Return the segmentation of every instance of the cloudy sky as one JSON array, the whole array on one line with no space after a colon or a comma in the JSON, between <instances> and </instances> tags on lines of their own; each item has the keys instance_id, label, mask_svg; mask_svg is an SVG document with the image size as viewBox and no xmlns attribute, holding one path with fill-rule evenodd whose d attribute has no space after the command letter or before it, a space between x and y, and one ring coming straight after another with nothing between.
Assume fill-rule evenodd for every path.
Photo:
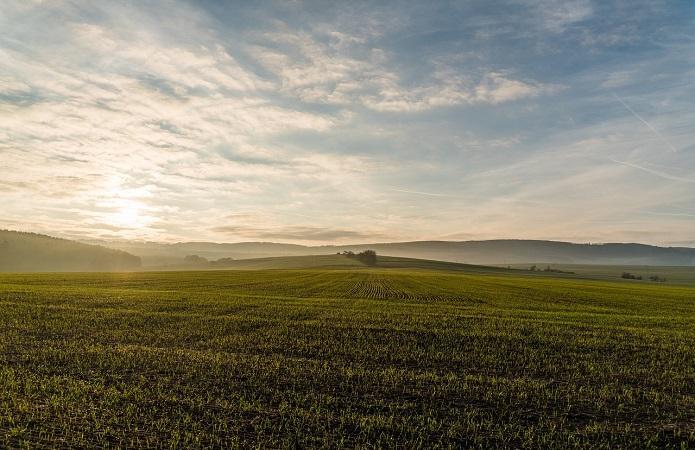
<instances>
[{"instance_id":1,"label":"cloudy sky","mask_svg":"<svg viewBox=\"0 0 695 450\"><path fill-rule=\"evenodd\" d=\"M232 242L253 240L310 243L443 239L533 238L599 242L622 241L695 246L695 1L532 0L437 2L392 2L72 1L2 0L0 16L0 227L81 239L203 240Z\"/></svg>"}]
</instances>

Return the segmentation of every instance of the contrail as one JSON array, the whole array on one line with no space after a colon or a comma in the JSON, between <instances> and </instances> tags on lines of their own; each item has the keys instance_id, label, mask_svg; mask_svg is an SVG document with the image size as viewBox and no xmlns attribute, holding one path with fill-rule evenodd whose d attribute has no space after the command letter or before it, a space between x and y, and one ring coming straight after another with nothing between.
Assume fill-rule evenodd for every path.
<instances>
[{"instance_id":1,"label":"contrail","mask_svg":"<svg viewBox=\"0 0 695 450\"><path fill-rule=\"evenodd\" d=\"M415 194L428 196L441 197L457 198L457 196L449 195L445 194L433 193L418 191L406 190L402 189L390 188L390 190L398 192L405 193Z\"/></svg>"},{"instance_id":2,"label":"contrail","mask_svg":"<svg viewBox=\"0 0 695 450\"><path fill-rule=\"evenodd\" d=\"M646 167L631 163L614 159L610 159L612 162L647 172L648 173L670 180L691 183L695 183L695 179L685 178L673 175Z\"/></svg>"},{"instance_id":3,"label":"contrail","mask_svg":"<svg viewBox=\"0 0 695 450\"><path fill-rule=\"evenodd\" d=\"M646 126L665 143L666 143L673 152L677 152L677 150L664 135L663 135L649 123L638 114L628 105L615 93L613 92L613 96L636 118Z\"/></svg>"},{"instance_id":4,"label":"contrail","mask_svg":"<svg viewBox=\"0 0 695 450\"><path fill-rule=\"evenodd\" d=\"M653 215L667 216L686 217L695 217L695 214L679 213L662 213L658 212L646 211L646 213Z\"/></svg>"}]
</instances>

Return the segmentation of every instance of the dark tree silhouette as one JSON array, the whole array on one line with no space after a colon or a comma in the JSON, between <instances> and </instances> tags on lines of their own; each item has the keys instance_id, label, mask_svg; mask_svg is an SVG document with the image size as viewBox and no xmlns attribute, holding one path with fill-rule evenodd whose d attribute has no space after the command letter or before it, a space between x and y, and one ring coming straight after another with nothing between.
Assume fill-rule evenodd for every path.
<instances>
[{"instance_id":1,"label":"dark tree silhouette","mask_svg":"<svg viewBox=\"0 0 695 450\"><path fill-rule=\"evenodd\" d=\"M371 250L367 250L358 254L357 255L357 259L367 265L372 266L376 265L377 263L377 255L375 251Z\"/></svg>"},{"instance_id":2,"label":"dark tree silhouette","mask_svg":"<svg viewBox=\"0 0 695 450\"><path fill-rule=\"evenodd\" d=\"M377 265L377 255L375 251L371 250L366 250L356 254L351 251L345 251L341 253L349 258L353 258L367 265L372 266Z\"/></svg>"},{"instance_id":3,"label":"dark tree silhouette","mask_svg":"<svg viewBox=\"0 0 695 450\"><path fill-rule=\"evenodd\" d=\"M638 280L642 280L642 276L638 275L635 275L628 272L623 272L620 278Z\"/></svg>"}]
</instances>

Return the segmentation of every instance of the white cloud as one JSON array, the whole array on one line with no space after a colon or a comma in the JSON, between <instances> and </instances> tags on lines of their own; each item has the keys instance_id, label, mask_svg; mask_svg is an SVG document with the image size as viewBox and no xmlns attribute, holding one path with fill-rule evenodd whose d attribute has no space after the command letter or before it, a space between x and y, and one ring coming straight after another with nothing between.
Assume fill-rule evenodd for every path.
<instances>
[{"instance_id":1,"label":"white cloud","mask_svg":"<svg viewBox=\"0 0 695 450\"><path fill-rule=\"evenodd\" d=\"M624 70L613 72L606 76L605 80L601 83L601 87L608 89L613 89L625 86L633 82L635 75L634 71Z\"/></svg>"},{"instance_id":2,"label":"white cloud","mask_svg":"<svg viewBox=\"0 0 695 450\"><path fill-rule=\"evenodd\" d=\"M378 111L407 112L428 110L436 107L483 103L492 104L498 104L535 96L545 92L551 92L558 87L525 82L511 79L501 73L491 72L483 76L477 83L464 76L451 73L448 75L436 74L432 83L424 86L417 86L413 88L403 88L392 78L382 78L381 82L382 88L377 94L361 97L365 105Z\"/></svg>"},{"instance_id":3,"label":"white cloud","mask_svg":"<svg viewBox=\"0 0 695 450\"><path fill-rule=\"evenodd\" d=\"M174 90L179 87L177 94L184 95L197 88L207 89L211 95L222 95L221 90L244 92L271 87L272 85L244 68L219 44L211 43L188 48L166 45L156 42L156 36L134 36L129 38L99 25L79 23L72 26L74 41L87 50L91 50L91 55L112 70L134 74L146 74L156 80L164 80L173 84Z\"/></svg>"},{"instance_id":4,"label":"white cloud","mask_svg":"<svg viewBox=\"0 0 695 450\"><path fill-rule=\"evenodd\" d=\"M25 83L20 80L4 76L6 77L0 77L0 94L6 94L6 95L27 93L30 92L30 87Z\"/></svg>"},{"instance_id":5,"label":"white cloud","mask_svg":"<svg viewBox=\"0 0 695 450\"><path fill-rule=\"evenodd\" d=\"M348 42L352 45L365 46L360 50L351 52L361 54L361 58L351 56L349 52L342 52L344 45L334 45L322 43L306 32L294 32L287 30L282 32L264 33L261 38L268 44L252 46L252 52L261 63L279 79L281 91L302 101L346 106L358 104L380 112L415 112L456 105L483 103L497 104L533 96L555 89L535 82L526 82L510 78L508 74L490 71L476 81L475 77L445 63L443 57L433 61L435 68L427 79L418 84L406 85L399 74L389 68L389 56L381 49L369 48L365 39L340 33L340 42Z\"/></svg>"},{"instance_id":6,"label":"white cloud","mask_svg":"<svg viewBox=\"0 0 695 450\"><path fill-rule=\"evenodd\" d=\"M562 32L569 26L573 24L588 19L593 13L593 8L590 0L531 0L526 2L531 5L537 10L541 17L543 27L552 32Z\"/></svg>"},{"instance_id":7,"label":"white cloud","mask_svg":"<svg viewBox=\"0 0 695 450\"><path fill-rule=\"evenodd\" d=\"M492 72L486 75L482 81L475 87L475 100L495 104L515 100L526 97L534 96L541 92L544 88L520 81L509 79L501 74Z\"/></svg>"}]
</instances>

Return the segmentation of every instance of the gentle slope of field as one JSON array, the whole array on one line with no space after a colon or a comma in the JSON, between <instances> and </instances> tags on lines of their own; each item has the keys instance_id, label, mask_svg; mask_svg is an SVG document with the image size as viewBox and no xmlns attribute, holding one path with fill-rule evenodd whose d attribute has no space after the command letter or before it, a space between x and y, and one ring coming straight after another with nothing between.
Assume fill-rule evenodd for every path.
<instances>
[{"instance_id":1,"label":"gentle slope of field","mask_svg":"<svg viewBox=\"0 0 695 450\"><path fill-rule=\"evenodd\" d=\"M186 264L147 268L151 271L223 269L228 270L260 270L283 269L325 269L368 268L365 264L356 259L341 255L333 254L331 255L316 255L273 257L232 260L221 264L205 263L184 265ZM491 266L483 266L441 261L408 258L379 255L377 269L419 269L449 271L461 271L471 273L520 273L520 269L510 269Z\"/></svg>"},{"instance_id":2,"label":"gentle slope of field","mask_svg":"<svg viewBox=\"0 0 695 450\"><path fill-rule=\"evenodd\" d=\"M341 270L210 271L157 273L0 275L0 446L127 446L200 447L261 446L402 447L466 446L650 448L695 444L695 292L694 288L542 278L360 268Z\"/></svg>"},{"instance_id":3,"label":"gentle slope of field","mask_svg":"<svg viewBox=\"0 0 695 450\"><path fill-rule=\"evenodd\" d=\"M529 263L504 266L484 266L442 261L379 255L377 269L431 270L472 274L491 274L519 276L546 277L577 279L593 279L645 284L654 284L648 277L659 276L659 283L681 285L695 285L695 267L645 266L603 266L587 265L537 264ZM233 260L220 265L214 265L209 263L194 265L177 265L147 268L152 271L175 270L260 270L283 269L369 269L362 263L345 255L328 255L292 256ZM642 276L642 280L626 280L620 277L623 271ZM529 271L530 266L536 266L536 271ZM544 271L548 266L554 271Z\"/></svg>"}]
</instances>

